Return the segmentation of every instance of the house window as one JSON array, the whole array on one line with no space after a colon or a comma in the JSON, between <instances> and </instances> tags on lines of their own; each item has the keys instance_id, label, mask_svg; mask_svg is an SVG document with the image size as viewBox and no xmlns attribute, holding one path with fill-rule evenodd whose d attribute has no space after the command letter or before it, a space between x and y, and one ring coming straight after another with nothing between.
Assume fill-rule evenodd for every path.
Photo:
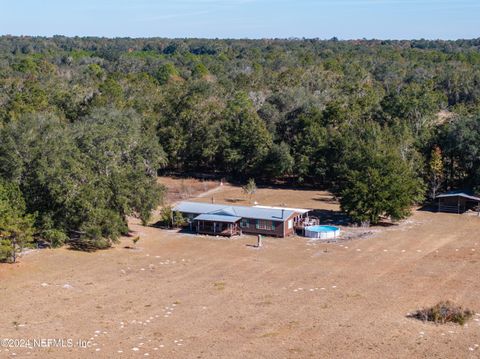
<instances>
[{"instance_id":1,"label":"house window","mask_svg":"<svg viewBox=\"0 0 480 359\"><path fill-rule=\"evenodd\" d=\"M273 221L259 220L257 220L256 227L256 229L267 230L275 230L275 225Z\"/></svg>"},{"instance_id":2,"label":"house window","mask_svg":"<svg viewBox=\"0 0 480 359\"><path fill-rule=\"evenodd\" d=\"M247 219L242 219L240 223L241 228L249 228L249 220Z\"/></svg>"}]
</instances>

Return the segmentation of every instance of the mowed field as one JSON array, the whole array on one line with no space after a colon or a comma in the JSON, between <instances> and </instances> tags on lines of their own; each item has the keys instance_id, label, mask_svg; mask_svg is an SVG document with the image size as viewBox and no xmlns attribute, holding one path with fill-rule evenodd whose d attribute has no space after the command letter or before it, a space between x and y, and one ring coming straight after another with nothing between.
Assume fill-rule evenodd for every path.
<instances>
[{"instance_id":1,"label":"mowed field","mask_svg":"<svg viewBox=\"0 0 480 359\"><path fill-rule=\"evenodd\" d=\"M261 249L254 249L255 237L245 237L229 240L190 235L143 226L132 219L131 230L141 237L136 249L124 248L132 245L130 238L125 238L112 249L93 253L83 253L65 249L36 251L23 257L18 265L0 265L0 338L32 339L37 338L67 338L90 340L90 348L53 348L49 349L1 348L0 357L33 358L368 358L480 358L480 315L464 326L427 324L407 317L407 312L448 299L480 312L480 218L418 211L401 225L374 229L370 235L358 239L328 244L309 241L301 236L282 239L266 238ZM339 209L326 192L261 188L253 199L262 204L295 206L331 210ZM230 203L248 203L240 188L225 185L196 200Z\"/></svg>"}]
</instances>

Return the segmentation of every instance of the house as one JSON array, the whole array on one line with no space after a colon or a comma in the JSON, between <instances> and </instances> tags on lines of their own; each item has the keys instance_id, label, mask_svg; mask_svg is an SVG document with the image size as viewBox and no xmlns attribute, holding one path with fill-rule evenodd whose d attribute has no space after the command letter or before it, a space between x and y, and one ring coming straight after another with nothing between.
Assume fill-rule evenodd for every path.
<instances>
[{"instance_id":1,"label":"house","mask_svg":"<svg viewBox=\"0 0 480 359\"><path fill-rule=\"evenodd\" d=\"M441 212L463 213L471 209L476 209L480 212L480 197L475 196L471 193L466 191L451 191L437 196L436 200L438 203L438 211Z\"/></svg>"},{"instance_id":2,"label":"house","mask_svg":"<svg viewBox=\"0 0 480 359\"><path fill-rule=\"evenodd\" d=\"M174 211L182 213L189 223L190 229L195 231L200 234L208 234L226 236L230 237L234 235L239 235L243 233L250 234L257 234L280 237L285 237L294 234L296 224L301 222L303 217L310 210L304 209L287 208L277 207L257 207L239 206L220 204L214 204L195 202L182 202L174 207Z\"/></svg>"}]
</instances>

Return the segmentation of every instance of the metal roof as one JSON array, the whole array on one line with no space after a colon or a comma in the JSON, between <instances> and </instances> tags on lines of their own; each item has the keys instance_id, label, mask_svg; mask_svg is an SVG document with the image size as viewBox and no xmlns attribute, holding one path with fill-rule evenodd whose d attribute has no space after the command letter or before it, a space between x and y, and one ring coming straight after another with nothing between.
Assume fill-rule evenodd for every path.
<instances>
[{"instance_id":1,"label":"metal roof","mask_svg":"<svg viewBox=\"0 0 480 359\"><path fill-rule=\"evenodd\" d=\"M468 194L464 192L453 191L451 192L450 192L438 195L436 198L441 198L456 197L460 197L480 202L480 198Z\"/></svg>"},{"instance_id":2,"label":"metal roof","mask_svg":"<svg viewBox=\"0 0 480 359\"><path fill-rule=\"evenodd\" d=\"M185 213L202 214L228 215L237 217L278 221L284 221L290 217L290 216L296 212L289 209L275 208L265 208L241 206L234 206L222 204L213 204L197 202L181 202L174 207L174 210Z\"/></svg>"},{"instance_id":3,"label":"metal roof","mask_svg":"<svg viewBox=\"0 0 480 359\"><path fill-rule=\"evenodd\" d=\"M194 218L194 220L199 220L212 221L230 223L234 223L240 220L242 218L240 217L233 216L227 215L222 215L206 214L202 214Z\"/></svg>"},{"instance_id":4,"label":"metal roof","mask_svg":"<svg viewBox=\"0 0 480 359\"><path fill-rule=\"evenodd\" d=\"M268 206L260 205L256 205L253 207L260 208L279 209L290 210L297 213L304 214L313 210L310 209L298 208L293 208L274 206Z\"/></svg>"}]
</instances>

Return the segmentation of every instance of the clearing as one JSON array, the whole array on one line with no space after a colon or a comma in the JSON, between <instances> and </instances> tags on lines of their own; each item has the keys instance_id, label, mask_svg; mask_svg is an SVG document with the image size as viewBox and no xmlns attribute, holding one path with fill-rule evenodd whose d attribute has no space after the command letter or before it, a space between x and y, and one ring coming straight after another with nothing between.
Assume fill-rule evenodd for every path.
<instances>
[{"instance_id":1,"label":"clearing","mask_svg":"<svg viewBox=\"0 0 480 359\"><path fill-rule=\"evenodd\" d=\"M256 238L247 236L231 240L182 234L143 226L132 219L131 228L141 239L134 250L123 248L132 245L131 238L125 238L111 250L85 253L64 249L35 251L23 257L18 265L0 265L0 332L2 338L26 339L43 338L83 339L92 343L89 348L0 348L0 357L33 358L84 358L88 357L113 358L418 358L436 357L467 358L480 355L480 315L464 326L427 324L406 317L407 313L448 299L480 312L480 218L418 211L408 220L399 225L373 229L371 234L360 239L328 244L310 241L300 237L281 239L265 238L261 250L251 247ZM328 212L337 210L338 206L327 192L301 190L259 189L253 199L261 204L311 207ZM242 204L248 204L240 188L226 185L197 200ZM171 185L180 181L169 179Z\"/></svg>"}]
</instances>

